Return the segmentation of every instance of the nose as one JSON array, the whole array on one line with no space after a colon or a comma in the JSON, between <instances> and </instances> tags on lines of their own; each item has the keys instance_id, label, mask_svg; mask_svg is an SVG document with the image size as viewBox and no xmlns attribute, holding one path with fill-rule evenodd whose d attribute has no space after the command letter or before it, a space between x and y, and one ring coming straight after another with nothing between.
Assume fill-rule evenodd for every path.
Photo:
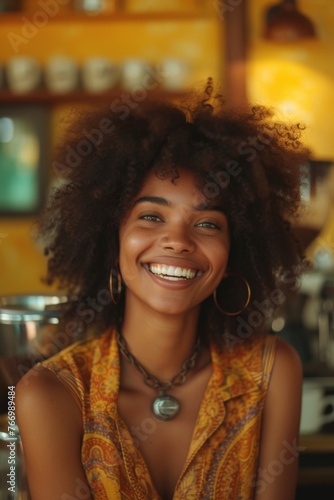
<instances>
[{"instance_id":1,"label":"nose","mask_svg":"<svg viewBox=\"0 0 334 500\"><path fill-rule=\"evenodd\" d=\"M172 227L166 228L166 232L162 235L161 240L161 244L164 250L171 250L177 253L190 253L194 251L195 247L195 242L190 233L189 229L185 228L183 224L179 224Z\"/></svg>"}]
</instances>

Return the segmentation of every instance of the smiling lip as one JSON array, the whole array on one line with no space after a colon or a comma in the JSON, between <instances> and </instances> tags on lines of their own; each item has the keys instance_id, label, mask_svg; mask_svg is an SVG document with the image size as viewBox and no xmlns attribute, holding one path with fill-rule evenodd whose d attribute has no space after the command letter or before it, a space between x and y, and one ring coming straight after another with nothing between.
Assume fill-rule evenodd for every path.
<instances>
[{"instance_id":1,"label":"smiling lip","mask_svg":"<svg viewBox=\"0 0 334 500\"><path fill-rule=\"evenodd\" d=\"M172 281L180 281L191 280L197 277L199 271L195 269L186 267L166 265L164 264L151 263L147 265L149 272L160 278Z\"/></svg>"}]
</instances>

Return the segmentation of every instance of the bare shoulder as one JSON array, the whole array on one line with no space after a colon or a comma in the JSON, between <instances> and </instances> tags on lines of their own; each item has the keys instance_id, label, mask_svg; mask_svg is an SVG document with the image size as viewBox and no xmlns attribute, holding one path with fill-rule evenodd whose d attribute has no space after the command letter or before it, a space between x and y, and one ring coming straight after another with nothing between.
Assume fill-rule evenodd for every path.
<instances>
[{"instance_id":1,"label":"bare shoulder","mask_svg":"<svg viewBox=\"0 0 334 500\"><path fill-rule=\"evenodd\" d=\"M281 388L285 387L287 390L294 387L299 393L302 381L303 375L302 363L298 354L292 345L280 338L277 339L277 347L273 369L271 379L269 386L269 392L277 391Z\"/></svg>"},{"instance_id":2,"label":"bare shoulder","mask_svg":"<svg viewBox=\"0 0 334 500\"><path fill-rule=\"evenodd\" d=\"M67 419L72 425L81 426L81 413L77 404L69 391L55 375L49 370L39 365L34 367L21 378L16 387L17 411L20 427L30 420L36 423L39 419L44 420L46 415L48 414L51 421L56 420L61 416L61 420ZM42 414L44 418L40 418Z\"/></svg>"},{"instance_id":3,"label":"bare shoulder","mask_svg":"<svg viewBox=\"0 0 334 500\"><path fill-rule=\"evenodd\" d=\"M16 411L18 424L23 443L27 448L32 436L38 435L46 440L51 444L51 440L58 439L68 440L68 442L79 442L82 434L82 415L78 406L70 392L52 372L42 366L38 365L25 374L16 386Z\"/></svg>"},{"instance_id":4,"label":"bare shoulder","mask_svg":"<svg viewBox=\"0 0 334 500\"><path fill-rule=\"evenodd\" d=\"M294 413L297 421L300 409L303 374L302 364L299 356L294 347L284 340L278 337L275 358L270 380L266 398L265 414L271 414L281 408L282 412L287 411L286 415L290 415Z\"/></svg>"},{"instance_id":5,"label":"bare shoulder","mask_svg":"<svg viewBox=\"0 0 334 500\"><path fill-rule=\"evenodd\" d=\"M30 491L34 500L55 500L61 498L64 493L74 495L74 499L79 483L87 492L86 499L91 498L81 462L81 448L83 428L81 410L70 392L52 372L42 366L36 366L25 375L18 383L16 392L17 402L17 420L22 441L25 461Z\"/></svg>"},{"instance_id":6,"label":"bare shoulder","mask_svg":"<svg viewBox=\"0 0 334 500\"><path fill-rule=\"evenodd\" d=\"M39 393L47 392L51 389L60 389L61 382L57 378L51 371L45 368L41 365L35 365L32 369L27 372L19 381L16 387L16 391L19 399L25 400L32 397L38 397Z\"/></svg>"},{"instance_id":7,"label":"bare shoulder","mask_svg":"<svg viewBox=\"0 0 334 500\"><path fill-rule=\"evenodd\" d=\"M302 366L299 356L293 347L282 339L278 339L278 344L264 408L262 424L258 474L256 485L256 500L280 500L284 498L288 500L294 500L297 480L298 466L298 440L301 402L302 372ZM279 475L273 472L272 464L277 464L281 471Z\"/></svg>"}]
</instances>

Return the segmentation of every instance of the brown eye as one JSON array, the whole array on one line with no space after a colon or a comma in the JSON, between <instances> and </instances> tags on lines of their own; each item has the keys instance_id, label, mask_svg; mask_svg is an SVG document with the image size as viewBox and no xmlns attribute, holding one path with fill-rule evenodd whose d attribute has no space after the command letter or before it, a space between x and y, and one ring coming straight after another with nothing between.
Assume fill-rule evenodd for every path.
<instances>
[{"instance_id":1,"label":"brown eye","mask_svg":"<svg viewBox=\"0 0 334 500\"><path fill-rule=\"evenodd\" d=\"M216 224L208 221L204 221L197 224L197 227L201 227L209 229L222 229Z\"/></svg>"},{"instance_id":2,"label":"brown eye","mask_svg":"<svg viewBox=\"0 0 334 500\"><path fill-rule=\"evenodd\" d=\"M149 215L144 215L140 216L140 219L143 220L155 222L162 222L162 221L159 216L153 215L147 214Z\"/></svg>"}]
</instances>

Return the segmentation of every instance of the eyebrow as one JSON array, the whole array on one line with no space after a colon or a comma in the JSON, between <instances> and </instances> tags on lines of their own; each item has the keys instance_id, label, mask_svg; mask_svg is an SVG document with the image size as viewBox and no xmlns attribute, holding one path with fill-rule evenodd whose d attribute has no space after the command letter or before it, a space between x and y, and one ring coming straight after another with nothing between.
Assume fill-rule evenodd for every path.
<instances>
[{"instance_id":1,"label":"eyebrow","mask_svg":"<svg viewBox=\"0 0 334 500\"><path fill-rule=\"evenodd\" d=\"M172 203L168 200L162 197L150 196L144 196L134 201L134 206L138 204L148 202L154 204L155 204L166 207L172 207ZM225 212L222 207L218 206L211 206L205 203L201 203L194 207L195 211L213 211L221 213L225 215Z\"/></svg>"},{"instance_id":2,"label":"eyebrow","mask_svg":"<svg viewBox=\"0 0 334 500\"><path fill-rule=\"evenodd\" d=\"M171 202L166 199L161 197L149 196L143 196L135 201L134 204L135 205L139 204L140 203L148 202L162 206L170 207L172 206Z\"/></svg>"}]
</instances>

